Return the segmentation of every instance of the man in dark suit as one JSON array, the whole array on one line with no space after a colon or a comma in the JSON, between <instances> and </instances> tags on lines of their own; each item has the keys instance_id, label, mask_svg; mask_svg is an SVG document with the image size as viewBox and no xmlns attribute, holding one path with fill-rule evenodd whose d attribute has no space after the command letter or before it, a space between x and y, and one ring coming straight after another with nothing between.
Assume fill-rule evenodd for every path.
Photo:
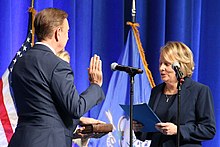
<instances>
[{"instance_id":1,"label":"man in dark suit","mask_svg":"<svg viewBox=\"0 0 220 147\"><path fill-rule=\"evenodd\" d=\"M37 14L34 23L36 34L38 41L22 58L18 60L14 67L12 74L12 84L18 115L18 124L14 134L9 144L10 147L72 147L72 136L80 117L93 107L103 100L105 96L101 88L102 84L102 64L99 56L95 55L91 58L90 65L88 69L90 84L86 91L79 95L74 84L74 80L73 73L69 64L55 55L57 53L64 49L68 39L68 33L69 27L67 17L67 13L61 10L53 8L49 8L43 10Z\"/></svg>"}]
</instances>

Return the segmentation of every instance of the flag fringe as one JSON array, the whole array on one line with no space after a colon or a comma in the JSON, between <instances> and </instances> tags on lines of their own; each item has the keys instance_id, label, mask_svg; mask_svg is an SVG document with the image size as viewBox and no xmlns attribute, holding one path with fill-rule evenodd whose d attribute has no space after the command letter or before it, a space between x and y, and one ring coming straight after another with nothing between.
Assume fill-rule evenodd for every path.
<instances>
[{"instance_id":1,"label":"flag fringe","mask_svg":"<svg viewBox=\"0 0 220 147\"><path fill-rule=\"evenodd\" d=\"M127 25L130 25L132 27L136 41L140 56L144 66L145 71L149 81L152 88L155 87L155 82L154 82L152 74L148 67L148 62L147 64L146 58L143 47L142 48L142 43L141 43L139 31L138 31L137 27L139 27L139 24L137 23L127 22Z\"/></svg>"}]
</instances>

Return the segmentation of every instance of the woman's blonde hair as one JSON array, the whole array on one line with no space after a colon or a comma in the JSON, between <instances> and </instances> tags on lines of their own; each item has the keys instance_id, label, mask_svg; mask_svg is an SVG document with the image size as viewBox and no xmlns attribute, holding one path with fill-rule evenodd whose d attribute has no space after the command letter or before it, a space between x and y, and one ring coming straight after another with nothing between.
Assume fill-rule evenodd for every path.
<instances>
[{"instance_id":1,"label":"woman's blonde hair","mask_svg":"<svg viewBox=\"0 0 220 147\"><path fill-rule=\"evenodd\" d=\"M69 63L70 63L70 56L68 52L64 50L63 50L57 53L58 58L59 57L65 61Z\"/></svg>"},{"instance_id":2,"label":"woman's blonde hair","mask_svg":"<svg viewBox=\"0 0 220 147\"><path fill-rule=\"evenodd\" d=\"M184 76L191 77L193 73L194 67L193 54L189 47L183 43L181 42L175 42L171 41L173 42L167 42L166 45L161 48L161 56L163 56L165 60L170 62L172 63L176 61L178 61L180 65L180 67L184 75Z\"/></svg>"}]
</instances>

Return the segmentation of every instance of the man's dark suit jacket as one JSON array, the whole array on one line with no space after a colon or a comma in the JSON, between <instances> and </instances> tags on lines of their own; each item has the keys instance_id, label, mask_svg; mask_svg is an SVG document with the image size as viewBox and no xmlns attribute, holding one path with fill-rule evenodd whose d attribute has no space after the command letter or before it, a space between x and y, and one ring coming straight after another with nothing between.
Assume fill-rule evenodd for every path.
<instances>
[{"instance_id":1,"label":"man's dark suit jacket","mask_svg":"<svg viewBox=\"0 0 220 147\"><path fill-rule=\"evenodd\" d=\"M104 94L100 86L96 84L92 84L79 96L75 87L73 73L69 64L58 57L46 46L41 44L37 44L23 55L24 56L19 59L15 65L12 74L12 85L19 119L18 120L18 125L14 134L9 144L10 147L72 147L72 134L78 122L78 119L90 109L105 98Z\"/></svg>"},{"instance_id":2,"label":"man's dark suit jacket","mask_svg":"<svg viewBox=\"0 0 220 147\"><path fill-rule=\"evenodd\" d=\"M200 83L194 81L190 78L185 78L184 84L182 85L181 96L181 101L180 124L180 132L181 136L180 147L201 147L201 141L212 139L214 137L216 130L212 96L210 89L206 86ZM158 133L141 133L136 133L138 139L143 140L152 139L151 147L176 147L176 135L170 136L157 132ZM163 83L152 89L149 105L154 111L157 109L157 106L165 85L165 83ZM177 119L177 97L171 106L168 111L168 120L176 125Z\"/></svg>"}]
</instances>

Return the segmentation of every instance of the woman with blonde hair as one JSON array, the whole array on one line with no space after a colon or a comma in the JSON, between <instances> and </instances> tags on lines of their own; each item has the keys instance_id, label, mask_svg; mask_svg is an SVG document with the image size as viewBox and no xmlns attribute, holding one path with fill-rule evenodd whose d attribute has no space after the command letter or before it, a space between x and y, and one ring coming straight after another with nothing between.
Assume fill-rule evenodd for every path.
<instances>
[{"instance_id":1,"label":"woman with blonde hair","mask_svg":"<svg viewBox=\"0 0 220 147\"><path fill-rule=\"evenodd\" d=\"M57 53L58 58L59 57L65 61L69 63L70 63L70 57L69 53L65 50L63 50Z\"/></svg>"},{"instance_id":2,"label":"woman with blonde hair","mask_svg":"<svg viewBox=\"0 0 220 147\"><path fill-rule=\"evenodd\" d=\"M150 147L176 147L177 135L177 98L178 88L177 90L178 80L176 74L172 67L173 63L178 63L183 74L184 81L181 87L180 118L180 147L202 147L202 141L208 140L213 138L216 132L216 126L214 114L213 101L212 95L209 87L205 85L192 80L191 77L193 73L194 67L193 55L191 50L184 43L180 42L169 42L161 48L160 61L159 69L161 78L164 83L160 84L152 89L150 98L149 105L161 120L161 123L157 123L155 126L158 132L150 132L146 133L140 132L143 126L138 121L133 121L133 126L136 133L137 138L144 140L152 140Z\"/></svg>"}]
</instances>

